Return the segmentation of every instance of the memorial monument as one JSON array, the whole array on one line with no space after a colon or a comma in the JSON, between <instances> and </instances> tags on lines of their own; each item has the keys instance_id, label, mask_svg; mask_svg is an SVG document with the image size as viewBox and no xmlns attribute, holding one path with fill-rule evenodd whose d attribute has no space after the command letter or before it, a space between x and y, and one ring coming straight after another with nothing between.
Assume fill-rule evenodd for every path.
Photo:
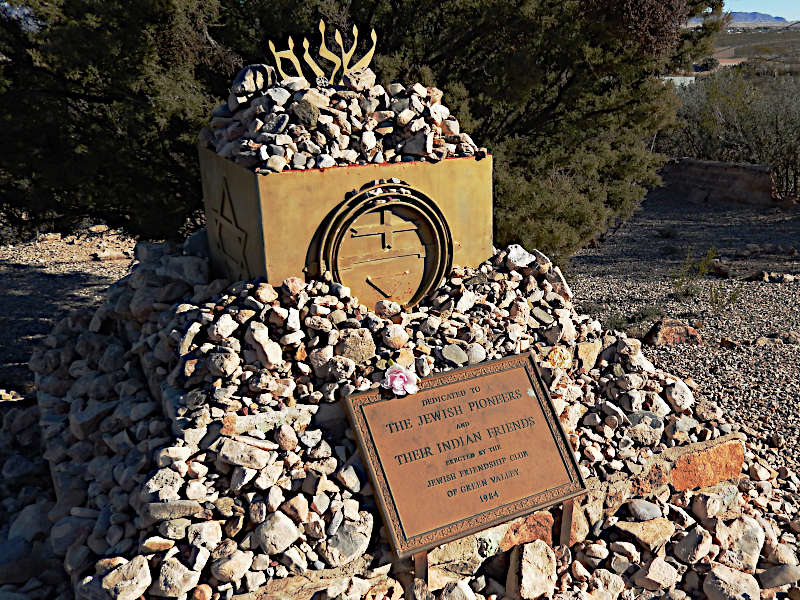
<instances>
[{"instance_id":1,"label":"memorial monument","mask_svg":"<svg viewBox=\"0 0 800 600\"><path fill-rule=\"evenodd\" d=\"M680 598L731 589L741 598L790 584L795 557L787 519L775 520L776 501L787 516L799 483L792 473L782 479L745 454L744 438L727 424L722 409L646 359L639 342L577 311L562 273L543 253L518 246L491 248L491 161L442 105L440 91L420 84L379 86L366 68L348 69L354 51L343 48L333 77L309 85L290 49L275 54L296 66L296 77L264 64L244 67L200 140L209 235L195 234L181 244L138 243L133 271L106 290L102 306L62 318L32 357L44 456L49 462L57 499L26 508L16 523L52 523L33 532L24 564L0 561L24 585L40 554L62 561L79 600L300 598L397 599L410 588L426 599L424 570L439 600L515 597L531 600L559 593L617 600L665 596ZM11 547L24 550L24 540L10 535Z\"/></svg>"},{"instance_id":2,"label":"memorial monument","mask_svg":"<svg viewBox=\"0 0 800 600\"><path fill-rule=\"evenodd\" d=\"M334 63L328 77L309 53L309 41L304 40L306 66L315 75L315 87L308 83L290 37L287 50L279 52L269 42L276 66L250 65L236 78L227 104L216 111L218 128L202 137L200 153L210 246L215 268L232 279L264 278L276 282L301 273L316 279L327 273L369 308L381 299L412 307L439 284L455 264L471 267L479 266L492 253L492 157L467 145L434 87L390 85L391 97L367 68L378 39L373 29L371 51L350 68L359 30L353 29L354 45L346 52L338 29L335 35L341 57L326 48L324 23L320 22L320 57ZM461 435L478 443L474 453L462 454L462 443L440 447L434 462L429 445L396 456L405 464L419 460L428 475L413 476L411 470L398 471L390 455L411 442L369 419L419 413L418 401L391 400L378 389L348 408L396 550L400 556L416 554L422 571L425 550L583 493L584 486L554 410L531 357L524 357L461 373L461 388L480 379L486 392L517 384L517 401L472 416L474 424L463 418ZM418 500L427 480L438 476L455 482L452 510L432 514L421 510ZM512 423L524 421L531 427L498 443L497 434L506 418ZM488 452L492 460L479 462L487 469L476 478L469 465L459 473L454 461L472 461ZM455 402L444 409L464 416L465 402ZM473 494L489 477L503 483ZM425 492L436 498L447 490L435 486ZM447 426L433 437L460 433ZM284 72L284 61L292 65L294 73ZM417 430L411 437L421 446ZM434 386L428 379L422 388Z\"/></svg>"},{"instance_id":3,"label":"memorial monument","mask_svg":"<svg viewBox=\"0 0 800 600\"><path fill-rule=\"evenodd\" d=\"M441 93L436 88L392 86L389 91L376 84L368 66L377 36L372 31L373 49L353 67L348 66L356 45L346 52L336 31L342 58L325 48L324 24L320 22L321 42L320 57L335 64L328 78L310 55L308 40L304 40L306 66L315 76L315 87L308 84L289 38L289 50L277 53L270 43L284 87L278 85L274 68L256 64L234 85L228 104L218 108L210 130L201 142L200 158L210 246L216 270L234 280L260 277L279 282L290 276L318 277L329 271L334 281L346 286L369 307L381 298L412 306L439 283L453 264L475 267L490 256L492 248L492 157L467 145L469 140L441 102ZM282 59L294 65L294 77L282 70Z\"/></svg>"}]
</instances>

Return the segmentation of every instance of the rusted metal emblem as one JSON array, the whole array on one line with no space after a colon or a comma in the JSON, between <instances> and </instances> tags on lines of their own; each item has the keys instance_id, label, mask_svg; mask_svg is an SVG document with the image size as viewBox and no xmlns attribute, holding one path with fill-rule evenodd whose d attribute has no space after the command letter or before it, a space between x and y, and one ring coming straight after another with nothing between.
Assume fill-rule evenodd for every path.
<instances>
[{"instance_id":1,"label":"rusted metal emblem","mask_svg":"<svg viewBox=\"0 0 800 600\"><path fill-rule=\"evenodd\" d=\"M452 266L453 243L449 228L436 204L422 193L405 182L396 180L371 182L352 195L327 219L320 238L318 263L322 270L330 270L335 280L349 287L362 303L373 307L378 300L389 298L403 305L413 305L439 283Z\"/></svg>"},{"instance_id":2,"label":"rusted metal emblem","mask_svg":"<svg viewBox=\"0 0 800 600\"><path fill-rule=\"evenodd\" d=\"M419 393L398 398L378 389L353 395L345 401L396 554L402 558L580 495L586 490L577 465L532 355L519 355L460 369L422 379Z\"/></svg>"}]
</instances>

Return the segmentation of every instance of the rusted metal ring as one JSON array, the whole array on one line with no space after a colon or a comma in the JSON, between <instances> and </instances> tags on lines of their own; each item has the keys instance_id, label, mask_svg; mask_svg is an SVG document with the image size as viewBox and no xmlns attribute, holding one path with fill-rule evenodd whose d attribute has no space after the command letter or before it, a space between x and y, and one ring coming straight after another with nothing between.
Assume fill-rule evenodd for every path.
<instances>
[{"instance_id":1,"label":"rusted metal ring","mask_svg":"<svg viewBox=\"0 0 800 600\"><path fill-rule=\"evenodd\" d=\"M448 225L441 211L434 201L405 182L399 180L370 182L347 198L329 218L320 238L321 242L318 247L318 263L322 271L330 271L335 282L343 283L338 264L339 249L346 234L355 221L362 215L371 211L377 207L388 208L396 207L413 213L421 222L425 223L433 234L430 247L433 254L426 263L425 272L422 283L405 306L411 306L417 303L443 280L452 267L453 251L452 236Z\"/></svg>"}]
</instances>

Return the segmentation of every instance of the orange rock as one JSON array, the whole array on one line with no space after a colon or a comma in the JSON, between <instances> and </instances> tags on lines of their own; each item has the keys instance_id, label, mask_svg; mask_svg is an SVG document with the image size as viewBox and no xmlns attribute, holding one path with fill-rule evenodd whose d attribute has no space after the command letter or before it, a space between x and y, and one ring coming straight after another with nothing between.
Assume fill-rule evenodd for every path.
<instances>
[{"instance_id":1,"label":"orange rock","mask_svg":"<svg viewBox=\"0 0 800 600\"><path fill-rule=\"evenodd\" d=\"M664 464L656 463L637 477L632 479L632 485L630 493L630 497L635 498L643 498L647 496L669 482L670 479L668 469Z\"/></svg>"},{"instance_id":2,"label":"orange rock","mask_svg":"<svg viewBox=\"0 0 800 600\"><path fill-rule=\"evenodd\" d=\"M573 510L571 526L569 533L569 539L567 543L568 546L572 546L577 543L585 541L589 534L590 530L590 526L584 507L582 506L576 501Z\"/></svg>"},{"instance_id":3,"label":"orange rock","mask_svg":"<svg viewBox=\"0 0 800 600\"><path fill-rule=\"evenodd\" d=\"M207 584L200 584L193 590L192 595L192 600L211 600L212 596L212 588Z\"/></svg>"},{"instance_id":4,"label":"orange rock","mask_svg":"<svg viewBox=\"0 0 800 600\"><path fill-rule=\"evenodd\" d=\"M537 540L542 540L552 547L554 544L554 537L553 533L554 523L553 515L547 511L540 511L532 514L513 522L499 544L499 550L503 552L510 549L515 546L531 542Z\"/></svg>"},{"instance_id":5,"label":"orange rock","mask_svg":"<svg viewBox=\"0 0 800 600\"><path fill-rule=\"evenodd\" d=\"M736 477L740 474L744 458L744 446L739 440L732 440L725 443L703 450L686 454L677 460L670 474L670 478L673 486L678 491L709 487L723 481Z\"/></svg>"},{"instance_id":6,"label":"orange rock","mask_svg":"<svg viewBox=\"0 0 800 600\"><path fill-rule=\"evenodd\" d=\"M221 433L224 435L233 435L237 432L235 431L236 419L236 414L228 414L223 417L222 422L222 426Z\"/></svg>"},{"instance_id":7,"label":"orange rock","mask_svg":"<svg viewBox=\"0 0 800 600\"><path fill-rule=\"evenodd\" d=\"M690 344L702 344L702 338L696 329L683 322L670 318L664 318L654 324L643 340L645 344L654 345L661 345L687 343Z\"/></svg>"}]
</instances>

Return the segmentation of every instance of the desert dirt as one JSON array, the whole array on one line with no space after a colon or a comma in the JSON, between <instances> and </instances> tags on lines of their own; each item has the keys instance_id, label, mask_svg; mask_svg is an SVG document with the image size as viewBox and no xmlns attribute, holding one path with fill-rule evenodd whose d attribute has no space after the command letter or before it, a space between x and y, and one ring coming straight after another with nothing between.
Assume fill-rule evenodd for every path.
<instances>
[{"instance_id":1,"label":"desert dirt","mask_svg":"<svg viewBox=\"0 0 800 600\"><path fill-rule=\"evenodd\" d=\"M651 193L634 216L595 247L582 250L568 264L564 273L572 286L578 311L598 317L605 327L621 329L634 336L643 336L654 322L663 316L676 318L696 327L703 339L702 345L644 346L644 352L658 367L697 383L697 395L718 402L753 439L760 440L774 465L800 466L800 415L796 409L800 396L800 257L800 206L786 209L717 203L691 202L664 189ZM713 247L732 276L724 277L710 273L683 286L675 285L680 273L697 273L688 267L687 256L695 263L707 254ZM771 273L770 281L740 281L745 277L763 272Z\"/></svg>"},{"instance_id":2,"label":"desert dirt","mask_svg":"<svg viewBox=\"0 0 800 600\"><path fill-rule=\"evenodd\" d=\"M34 378L26 365L35 345L42 342L58 319L73 310L96 306L105 288L128 272L133 254L134 241L116 231L109 231L103 226L95 226L72 236L62 237L57 234L43 234L33 241L15 245L0 245L0 332L0 388L26 396L31 396ZM108 256L103 260L93 260L93 253Z\"/></svg>"}]
</instances>

